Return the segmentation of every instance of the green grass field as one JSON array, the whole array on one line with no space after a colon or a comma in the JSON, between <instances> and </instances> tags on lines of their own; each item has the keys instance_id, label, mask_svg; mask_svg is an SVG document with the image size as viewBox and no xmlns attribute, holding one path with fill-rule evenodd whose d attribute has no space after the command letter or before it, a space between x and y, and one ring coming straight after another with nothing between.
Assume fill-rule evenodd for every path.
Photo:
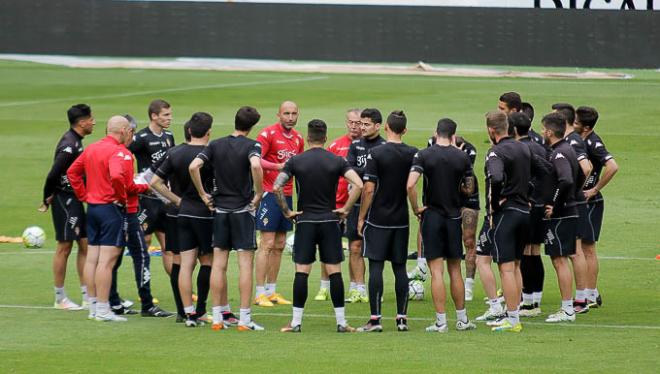
<instances>
[{"instance_id":1,"label":"green grass field","mask_svg":"<svg viewBox=\"0 0 660 374\"><path fill-rule=\"evenodd\" d=\"M0 62L0 235L19 236L25 227L36 224L46 229L49 239L44 249L30 250L15 244L0 244L0 372L121 372L239 371L270 372L437 372L441 370L468 372L554 372L574 370L590 372L656 372L660 350L660 262L654 259L660 252L656 231L660 216L657 185L660 181L660 128L660 72L634 70L635 79L622 81L425 77L399 76L106 69L75 69L36 64ZM85 312L63 312L52 310L51 253L55 245L50 215L36 212L57 139L67 129L66 108L81 101L91 105L98 123L93 135L84 140L87 145L103 136L105 121L113 114L130 113L146 126L146 106L152 98L163 98L172 103L175 119L172 128L178 141L182 141L182 125L194 111L209 111L215 118L212 137L229 134L237 107L252 104L263 114L259 128L273 123L279 102L287 98L300 105L299 129L305 134L305 125L311 118L324 118L331 128L330 137L342 135L344 110L354 107L378 107L384 113L403 108L410 120L406 143L422 147L440 117L451 117L459 123L459 133L475 144L480 153L476 168L482 186L483 155L488 146L483 113L495 108L500 93L514 89L535 106L538 119L557 101L597 107L602 117L596 129L620 164L620 172L605 190L606 216L599 251L602 256L599 287L605 307L580 316L575 324L548 326L539 318L528 321L522 334L493 334L483 325L468 333L429 334L422 331L434 318L427 281L426 301L410 303L411 330L407 333L395 333L393 318L385 319L385 333L368 335L336 335L331 303L312 301L318 283L318 270L312 275L303 335L287 335L277 332L289 319L290 307L253 309L254 319L268 328L265 333L213 332L210 328L187 329L170 321L134 317L124 324L104 324L87 321ZM152 258L152 290L166 309L174 309L170 289L159 258ZM544 312L555 312L560 302L553 269L546 260ZM130 262L121 269L120 290L124 297L137 300ZM285 256L277 289L291 297L292 263ZM368 319L368 304L347 305L348 321L357 326ZM386 272L384 317L394 316L393 278ZM485 310L482 288L477 282L475 300L466 305L471 319ZM74 262L70 261L66 285L70 296L79 301ZM230 302L237 309L236 266L231 267ZM450 304L448 318L455 318Z\"/></svg>"}]
</instances>

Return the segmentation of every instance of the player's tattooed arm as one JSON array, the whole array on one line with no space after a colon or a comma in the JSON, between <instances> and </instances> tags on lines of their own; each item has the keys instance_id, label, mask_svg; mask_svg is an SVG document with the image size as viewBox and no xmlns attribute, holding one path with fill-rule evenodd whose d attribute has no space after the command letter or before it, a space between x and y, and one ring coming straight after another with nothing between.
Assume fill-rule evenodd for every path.
<instances>
[{"instance_id":1,"label":"player's tattooed arm","mask_svg":"<svg viewBox=\"0 0 660 374\"><path fill-rule=\"evenodd\" d=\"M333 210L341 219L346 218L354 205L358 199L361 195L363 188L363 183L356 171L352 169L348 169L344 174L344 178L349 182L350 186L349 192L349 196L343 208Z\"/></svg>"},{"instance_id":2,"label":"player's tattooed arm","mask_svg":"<svg viewBox=\"0 0 660 374\"><path fill-rule=\"evenodd\" d=\"M273 190L275 194L277 203L281 210L283 214L286 218L295 222L296 217L303 212L293 211L288 207L284 193L283 188L285 184L289 181L291 177L288 173L280 172L277 177L275 181L273 186Z\"/></svg>"},{"instance_id":3,"label":"player's tattooed arm","mask_svg":"<svg viewBox=\"0 0 660 374\"><path fill-rule=\"evenodd\" d=\"M421 219L423 213L427 207L423 206L420 208L418 204L417 184L421 174L420 172L412 170L409 174L407 185L407 193L411 208L414 214L420 219Z\"/></svg>"},{"instance_id":4,"label":"player's tattooed arm","mask_svg":"<svg viewBox=\"0 0 660 374\"><path fill-rule=\"evenodd\" d=\"M200 197L207 207L212 211L214 210L214 206L212 196L204 190L203 183L202 183L200 170L204 164L204 160L198 157L196 157L191 163L188 168L191 179Z\"/></svg>"},{"instance_id":5,"label":"player's tattooed arm","mask_svg":"<svg viewBox=\"0 0 660 374\"><path fill-rule=\"evenodd\" d=\"M150 185L155 190L179 208L181 202L181 198L169 190L165 184L163 179L157 175L154 175L151 180Z\"/></svg>"}]
</instances>

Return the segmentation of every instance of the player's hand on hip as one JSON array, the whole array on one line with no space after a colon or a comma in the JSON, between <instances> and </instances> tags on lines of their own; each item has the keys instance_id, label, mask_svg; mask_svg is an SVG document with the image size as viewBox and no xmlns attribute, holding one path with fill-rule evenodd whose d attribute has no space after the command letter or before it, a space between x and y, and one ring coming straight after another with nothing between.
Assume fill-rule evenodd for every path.
<instances>
[{"instance_id":1,"label":"player's hand on hip","mask_svg":"<svg viewBox=\"0 0 660 374\"><path fill-rule=\"evenodd\" d=\"M553 213L553 206L551 205L546 205L545 208L545 218L551 218L551 217Z\"/></svg>"},{"instance_id":2,"label":"player's hand on hip","mask_svg":"<svg viewBox=\"0 0 660 374\"><path fill-rule=\"evenodd\" d=\"M341 219L346 219L349 213L344 207L340 208L339 208L332 211L334 213Z\"/></svg>"},{"instance_id":3,"label":"player's hand on hip","mask_svg":"<svg viewBox=\"0 0 660 374\"><path fill-rule=\"evenodd\" d=\"M211 195L207 193L206 193L202 196L201 197L205 205L212 211L214 211L214 205L213 200ZM179 203L180 205L180 201L179 199Z\"/></svg>"},{"instance_id":4,"label":"player's hand on hip","mask_svg":"<svg viewBox=\"0 0 660 374\"><path fill-rule=\"evenodd\" d=\"M284 214L286 218L294 223L296 223L296 221L297 217L303 213L302 211L294 211L290 210L284 213Z\"/></svg>"},{"instance_id":5,"label":"player's hand on hip","mask_svg":"<svg viewBox=\"0 0 660 374\"><path fill-rule=\"evenodd\" d=\"M365 223L364 219L360 219L358 220L357 231L358 235L362 237L363 236L362 231L363 233L364 223Z\"/></svg>"},{"instance_id":6,"label":"player's hand on hip","mask_svg":"<svg viewBox=\"0 0 660 374\"><path fill-rule=\"evenodd\" d=\"M423 206L419 208L418 208L416 212L414 212L415 216L419 219L417 220L421 220L423 216L423 213L427 210L427 206Z\"/></svg>"},{"instance_id":7,"label":"player's hand on hip","mask_svg":"<svg viewBox=\"0 0 660 374\"><path fill-rule=\"evenodd\" d=\"M591 188L593 189L586 190L583 192L586 200L590 200L591 199L597 195L598 191L596 188Z\"/></svg>"}]
</instances>

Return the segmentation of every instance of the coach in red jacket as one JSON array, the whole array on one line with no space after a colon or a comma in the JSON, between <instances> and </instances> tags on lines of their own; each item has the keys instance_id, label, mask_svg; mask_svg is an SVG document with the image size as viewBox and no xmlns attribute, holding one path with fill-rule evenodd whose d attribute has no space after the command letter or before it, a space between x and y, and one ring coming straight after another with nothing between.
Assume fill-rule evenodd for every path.
<instances>
[{"instance_id":1,"label":"coach in red jacket","mask_svg":"<svg viewBox=\"0 0 660 374\"><path fill-rule=\"evenodd\" d=\"M126 218L125 207L127 203L127 197L130 191L145 192L149 185L136 185L126 178L123 165L125 156L119 146L131 140L135 129L124 116L114 116L107 122L107 136L101 140L88 146L67 171L67 176L78 199L88 204L88 215L87 226L89 246L87 259L84 269L84 276L90 298L90 309L89 318L94 318L99 321L121 322L127 319L115 315L110 310L108 299L112 276L112 269L120 252L126 241Z\"/></svg>"}]
</instances>

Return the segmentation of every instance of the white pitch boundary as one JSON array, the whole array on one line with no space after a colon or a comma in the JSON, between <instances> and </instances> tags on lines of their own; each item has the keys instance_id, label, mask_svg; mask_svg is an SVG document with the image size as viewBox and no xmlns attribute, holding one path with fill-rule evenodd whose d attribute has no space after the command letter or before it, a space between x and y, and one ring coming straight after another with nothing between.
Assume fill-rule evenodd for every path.
<instances>
[{"instance_id":1,"label":"white pitch boundary","mask_svg":"<svg viewBox=\"0 0 660 374\"><path fill-rule=\"evenodd\" d=\"M557 325L564 327L598 328L617 329L627 329L650 330L660 330L660 326L652 325L617 325L603 324L565 323ZM0 304L0 308L5 309L24 309L47 310L62 312L64 312L49 306L11 305L7 304ZM290 317L291 313L265 313L257 312L251 314L255 316L280 317ZM313 314L304 314L304 317L313 318L334 319L335 315ZM525 321L524 324L543 326L551 326L551 323ZM408 320L415 321L432 321L432 317L428 318L414 317L409 317ZM346 316L347 319L358 320L366 316ZM395 318L386 317L382 318L386 320L392 320ZM449 318L448 321L453 321L454 319Z\"/></svg>"},{"instance_id":2,"label":"white pitch boundary","mask_svg":"<svg viewBox=\"0 0 660 374\"><path fill-rule=\"evenodd\" d=\"M91 96L83 96L25 101L21 101L5 103L0 103L0 107L8 107L51 103L75 101L83 99L87 101L101 99L118 98L138 96L165 93L213 89L265 85L285 83L295 83L313 81L328 79L328 76L318 76L316 77L309 77L289 79L273 80L266 80L247 82L227 83L211 85L204 85L150 90L130 92L126 93Z\"/></svg>"},{"instance_id":3,"label":"white pitch boundary","mask_svg":"<svg viewBox=\"0 0 660 374\"><path fill-rule=\"evenodd\" d=\"M604 260L612 260L633 261L658 261L653 258L637 257L613 256L599 256L599 259ZM54 253L54 251L33 251L26 249L25 251L11 252L0 252L0 255L22 255L27 254L31 255L50 254Z\"/></svg>"}]
</instances>

